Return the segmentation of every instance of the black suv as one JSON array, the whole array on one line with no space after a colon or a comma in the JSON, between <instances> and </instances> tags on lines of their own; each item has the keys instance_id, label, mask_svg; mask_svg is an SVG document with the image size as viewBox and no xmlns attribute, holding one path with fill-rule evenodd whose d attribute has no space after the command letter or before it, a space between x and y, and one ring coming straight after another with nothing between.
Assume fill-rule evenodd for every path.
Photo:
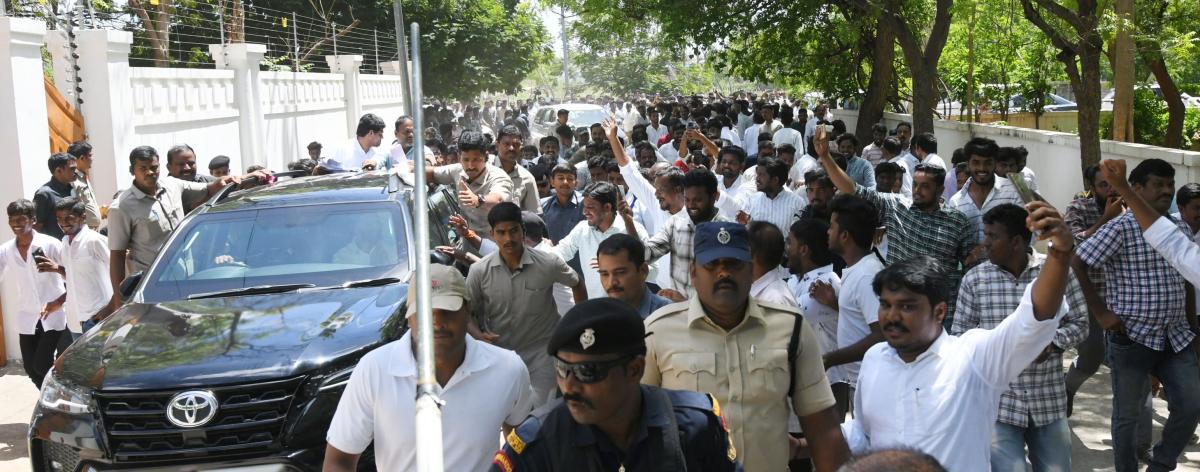
<instances>
[{"instance_id":1,"label":"black suv","mask_svg":"<svg viewBox=\"0 0 1200 472\"><path fill-rule=\"evenodd\" d=\"M361 356L402 334L402 308L417 255L413 253L412 188L405 184L388 186L389 177L381 174L339 174L283 180L268 186L224 192L191 214L174 232L149 270L128 279L121 289L128 303L66 350L47 377L29 427L29 449L34 471L84 471L109 469L303 471L320 469L325 447L325 435L345 384ZM451 192L440 188L429 197L431 246L456 242L446 222L458 208Z\"/></svg>"}]
</instances>

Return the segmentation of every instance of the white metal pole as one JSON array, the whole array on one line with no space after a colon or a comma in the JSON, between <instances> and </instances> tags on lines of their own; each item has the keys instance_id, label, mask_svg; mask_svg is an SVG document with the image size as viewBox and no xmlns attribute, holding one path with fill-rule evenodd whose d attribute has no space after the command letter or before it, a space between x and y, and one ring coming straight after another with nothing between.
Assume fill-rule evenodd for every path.
<instances>
[{"instance_id":1,"label":"white metal pole","mask_svg":"<svg viewBox=\"0 0 1200 472\"><path fill-rule=\"evenodd\" d=\"M443 472L441 401L436 392L437 379L434 364L431 301L429 229L423 135L423 110L421 106L422 92L419 25L414 22L411 26L412 73L413 101L411 109L414 128L413 158L415 171L414 208L416 250L417 258L416 277L411 289L416 291L418 338L418 373L416 409L417 449L417 471L422 472Z\"/></svg>"}]
</instances>

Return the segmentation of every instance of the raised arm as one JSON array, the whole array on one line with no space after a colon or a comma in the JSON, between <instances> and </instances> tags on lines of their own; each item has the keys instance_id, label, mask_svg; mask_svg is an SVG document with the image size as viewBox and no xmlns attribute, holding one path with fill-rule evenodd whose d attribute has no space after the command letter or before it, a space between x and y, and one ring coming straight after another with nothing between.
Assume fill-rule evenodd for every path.
<instances>
[{"instance_id":1,"label":"raised arm","mask_svg":"<svg viewBox=\"0 0 1200 472\"><path fill-rule=\"evenodd\" d=\"M630 161L625 152L624 148L621 144L617 134L617 123L610 117L604 120L601 125L605 132L616 161L619 166L624 167Z\"/></svg>"},{"instance_id":2,"label":"raised arm","mask_svg":"<svg viewBox=\"0 0 1200 472\"><path fill-rule=\"evenodd\" d=\"M813 148L817 155L820 163L840 193L853 195L856 191L857 183L835 162L829 151L829 142L825 138L825 132L824 127L818 127L815 133Z\"/></svg>"},{"instance_id":3,"label":"raised arm","mask_svg":"<svg viewBox=\"0 0 1200 472\"><path fill-rule=\"evenodd\" d=\"M1133 191L1126 177L1126 163L1122 160L1104 160L1100 166L1104 178L1122 197L1143 231L1148 230L1162 215L1152 208L1140 195Z\"/></svg>"},{"instance_id":4,"label":"raised arm","mask_svg":"<svg viewBox=\"0 0 1200 472\"><path fill-rule=\"evenodd\" d=\"M1051 239L1047 258L1039 275L1033 283L1032 296L1033 309L1035 318L1040 321L1051 319L1059 312L1064 300L1070 269L1070 262L1074 252L1074 238L1056 209L1045 202L1036 201L1026 205L1030 215L1027 220L1030 230L1039 233L1043 239Z\"/></svg>"}]
</instances>

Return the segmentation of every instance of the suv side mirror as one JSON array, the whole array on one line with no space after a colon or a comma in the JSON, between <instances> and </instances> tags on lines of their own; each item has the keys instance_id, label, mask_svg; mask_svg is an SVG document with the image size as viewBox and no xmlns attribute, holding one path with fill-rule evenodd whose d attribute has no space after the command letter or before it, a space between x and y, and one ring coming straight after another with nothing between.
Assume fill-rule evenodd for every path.
<instances>
[{"instance_id":1,"label":"suv side mirror","mask_svg":"<svg viewBox=\"0 0 1200 472\"><path fill-rule=\"evenodd\" d=\"M436 250L430 250L431 263L451 266L455 263L452 257L446 254L439 252Z\"/></svg>"},{"instance_id":2,"label":"suv side mirror","mask_svg":"<svg viewBox=\"0 0 1200 472\"><path fill-rule=\"evenodd\" d=\"M123 302L133 295L135 289L145 274L140 271L125 278L121 283L119 287L119 292Z\"/></svg>"}]
</instances>

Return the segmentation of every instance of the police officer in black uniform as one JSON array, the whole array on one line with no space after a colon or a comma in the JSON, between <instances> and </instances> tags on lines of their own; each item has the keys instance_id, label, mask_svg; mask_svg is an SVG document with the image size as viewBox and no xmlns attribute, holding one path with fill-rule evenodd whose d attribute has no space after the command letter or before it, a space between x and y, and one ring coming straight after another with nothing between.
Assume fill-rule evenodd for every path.
<instances>
[{"instance_id":1,"label":"police officer in black uniform","mask_svg":"<svg viewBox=\"0 0 1200 472\"><path fill-rule=\"evenodd\" d=\"M709 395L694 392L670 390L640 384L645 364L645 329L641 317L628 305L614 298L587 300L568 311L557 325L548 345L548 353L554 357L558 385L564 397L540 409L507 436L505 445L494 457L491 471L569 471L592 472L625 471L741 471L717 401Z\"/></svg>"}]
</instances>

